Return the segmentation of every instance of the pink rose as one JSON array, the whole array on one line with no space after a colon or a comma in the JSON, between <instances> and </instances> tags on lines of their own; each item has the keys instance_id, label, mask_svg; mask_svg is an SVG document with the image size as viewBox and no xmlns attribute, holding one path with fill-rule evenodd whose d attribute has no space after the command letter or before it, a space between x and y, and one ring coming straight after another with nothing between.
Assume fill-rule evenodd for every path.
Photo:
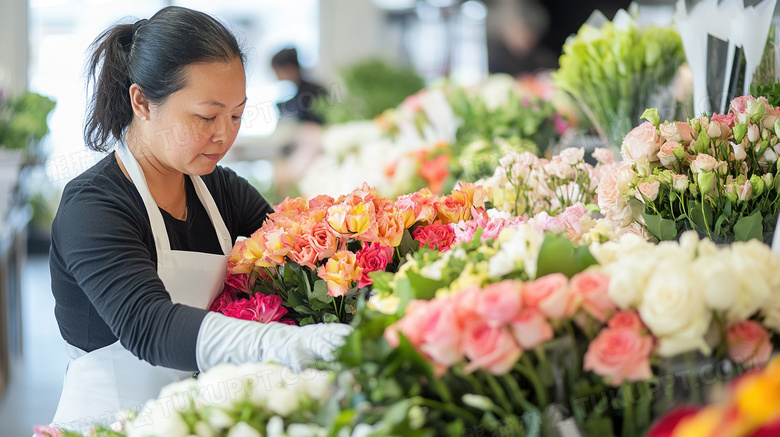
<instances>
[{"instance_id":1,"label":"pink rose","mask_svg":"<svg viewBox=\"0 0 780 437\"><path fill-rule=\"evenodd\" d=\"M523 292L523 304L530 307L535 307L548 317L555 319L560 319L566 317L571 316L573 311L572 297L569 288L568 278L564 275L560 273L554 273L542 277L530 282L526 283Z\"/></svg>"},{"instance_id":2,"label":"pink rose","mask_svg":"<svg viewBox=\"0 0 780 437\"><path fill-rule=\"evenodd\" d=\"M738 197L740 201L746 202L752 199L752 185L749 180L739 186Z\"/></svg>"},{"instance_id":3,"label":"pink rose","mask_svg":"<svg viewBox=\"0 0 780 437\"><path fill-rule=\"evenodd\" d=\"M449 226L435 223L427 226L420 226L413 231L412 237L419 242L421 248L437 249L441 252L448 251L454 240L455 235L453 230Z\"/></svg>"},{"instance_id":4,"label":"pink rose","mask_svg":"<svg viewBox=\"0 0 780 437\"><path fill-rule=\"evenodd\" d=\"M223 313L230 303L238 300L237 290L233 288L226 285L221 292L210 306L208 310L215 312Z\"/></svg>"},{"instance_id":5,"label":"pink rose","mask_svg":"<svg viewBox=\"0 0 780 437\"><path fill-rule=\"evenodd\" d=\"M587 215L587 211L581 202L578 202L568 207L555 218L565 227L567 236L570 240L575 241L581 237L582 231L582 218Z\"/></svg>"},{"instance_id":6,"label":"pink rose","mask_svg":"<svg viewBox=\"0 0 780 437\"><path fill-rule=\"evenodd\" d=\"M772 352L772 345L770 341L770 335L760 323L752 320L749 320L733 324L727 328L726 337L729 357L736 363L755 362L762 365L768 362Z\"/></svg>"},{"instance_id":7,"label":"pink rose","mask_svg":"<svg viewBox=\"0 0 780 437\"><path fill-rule=\"evenodd\" d=\"M249 294L252 294L256 279L255 274L237 274L229 273L225 280L225 288L231 287L237 292L241 292Z\"/></svg>"},{"instance_id":8,"label":"pink rose","mask_svg":"<svg viewBox=\"0 0 780 437\"><path fill-rule=\"evenodd\" d=\"M295 238L292 248L288 254L289 258L300 265L313 270L318 267L314 264L318 261L317 256L318 255L314 247L310 244L311 240L304 235L300 235Z\"/></svg>"},{"instance_id":9,"label":"pink rose","mask_svg":"<svg viewBox=\"0 0 780 437\"><path fill-rule=\"evenodd\" d=\"M595 318L602 322L606 321L608 314L615 311L616 307L608 295L609 281L609 276L605 274L592 270L588 270L577 274L572 277L569 284L571 294L583 310Z\"/></svg>"},{"instance_id":10,"label":"pink rose","mask_svg":"<svg viewBox=\"0 0 780 437\"><path fill-rule=\"evenodd\" d=\"M513 335L521 347L526 350L532 349L545 342L550 340L555 336L552 327L547 320L537 308L527 307L521 310L515 318L511 321L510 325Z\"/></svg>"},{"instance_id":11,"label":"pink rose","mask_svg":"<svg viewBox=\"0 0 780 437\"><path fill-rule=\"evenodd\" d=\"M662 142L654 125L649 122L644 122L628 133L624 139L622 144L621 151L624 161L633 163L644 157L650 162L657 162L659 159L657 154L660 149Z\"/></svg>"},{"instance_id":12,"label":"pink rose","mask_svg":"<svg viewBox=\"0 0 780 437\"><path fill-rule=\"evenodd\" d=\"M562 233L565 229L564 224L559 221L557 217L551 217L546 211L542 211L527 221L531 228L538 232L544 232L549 231L555 233Z\"/></svg>"},{"instance_id":13,"label":"pink rose","mask_svg":"<svg viewBox=\"0 0 780 437\"><path fill-rule=\"evenodd\" d=\"M478 297L476 310L487 322L490 326L499 326L507 323L516 317L521 307L521 297L522 283L514 280L504 280L504 281L493 283L485 287Z\"/></svg>"},{"instance_id":14,"label":"pink rose","mask_svg":"<svg viewBox=\"0 0 780 437\"><path fill-rule=\"evenodd\" d=\"M429 316L424 325L420 327L423 333L423 342L420 348L433 362L441 366L448 367L460 362L464 356L461 343L461 330L455 312L455 303L450 299L433 299L427 309Z\"/></svg>"},{"instance_id":15,"label":"pink rose","mask_svg":"<svg viewBox=\"0 0 780 437\"><path fill-rule=\"evenodd\" d=\"M601 179L597 191L598 199L597 201L600 208L605 217L610 218L623 225L627 225L633 218L630 210L624 198L622 189L627 188L624 186L629 172L633 175L633 172L629 166L624 164L607 172Z\"/></svg>"},{"instance_id":16,"label":"pink rose","mask_svg":"<svg viewBox=\"0 0 780 437\"><path fill-rule=\"evenodd\" d=\"M732 129L735 125L736 119L736 115L732 113L725 115L715 114L711 117L711 121L714 121L725 125Z\"/></svg>"},{"instance_id":17,"label":"pink rose","mask_svg":"<svg viewBox=\"0 0 780 437\"><path fill-rule=\"evenodd\" d=\"M331 196L325 195L319 195L307 201L309 208L326 209L333 205L335 201Z\"/></svg>"},{"instance_id":18,"label":"pink rose","mask_svg":"<svg viewBox=\"0 0 780 437\"><path fill-rule=\"evenodd\" d=\"M685 122L677 122L676 124L677 130L679 134L682 141L687 143L693 141L693 127L689 124Z\"/></svg>"},{"instance_id":19,"label":"pink rose","mask_svg":"<svg viewBox=\"0 0 780 437\"><path fill-rule=\"evenodd\" d=\"M636 311L619 311L610 318L607 324L608 327L614 329L627 329L632 330L638 333L642 333L645 329L644 325Z\"/></svg>"},{"instance_id":20,"label":"pink rose","mask_svg":"<svg viewBox=\"0 0 780 437\"><path fill-rule=\"evenodd\" d=\"M718 166L718 162L713 156L706 154L697 154L695 160L691 164L691 170L695 173L699 173L703 171L712 171Z\"/></svg>"},{"instance_id":21,"label":"pink rose","mask_svg":"<svg viewBox=\"0 0 780 437\"><path fill-rule=\"evenodd\" d=\"M463 346L464 352L469 361L464 370L469 373L478 369L482 369L496 375L506 374L520 358L522 350L507 327L491 327L487 322L475 320L464 328Z\"/></svg>"},{"instance_id":22,"label":"pink rose","mask_svg":"<svg viewBox=\"0 0 780 437\"><path fill-rule=\"evenodd\" d=\"M307 235L308 235L312 249L317 253L317 262L330 257L337 251L340 240L338 236L332 232L329 226L324 221L313 225Z\"/></svg>"},{"instance_id":23,"label":"pink rose","mask_svg":"<svg viewBox=\"0 0 780 437\"><path fill-rule=\"evenodd\" d=\"M463 242L468 242L472 241L476 231L478 224L476 220L469 220L467 221L463 221L456 223L452 223L448 225L452 230L454 234L453 244L457 244Z\"/></svg>"},{"instance_id":24,"label":"pink rose","mask_svg":"<svg viewBox=\"0 0 780 437\"><path fill-rule=\"evenodd\" d=\"M412 300L407 304L406 313L403 317L393 324L388 327L384 332L384 336L390 346L396 349L400 343L399 334L401 332L411 344L419 351L422 345L425 332L424 327L428 322L430 315L429 313L430 301L422 300Z\"/></svg>"},{"instance_id":25,"label":"pink rose","mask_svg":"<svg viewBox=\"0 0 780 437\"><path fill-rule=\"evenodd\" d=\"M637 193L636 195L637 199L643 202L648 201L653 202L657 197L659 192L660 184L659 180L655 180L650 182L644 182L640 183L637 187Z\"/></svg>"},{"instance_id":26,"label":"pink rose","mask_svg":"<svg viewBox=\"0 0 780 437\"><path fill-rule=\"evenodd\" d=\"M613 152L609 149L605 148L595 148L592 154L593 158L599 163L604 164L612 164L614 161L614 156Z\"/></svg>"},{"instance_id":27,"label":"pink rose","mask_svg":"<svg viewBox=\"0 0 780 437\"><path fill-rule=\"evenodd\" d=\"M317 273L319 277L326 281L328 288L328 294L333 297L338 297L346 294L349 290L353 282L357 281L361 278L362 272L362 267L358 266L355 254L347 250L337 252L323 265L319 267Z\"/></svg>"},{"instance_id":28,"label":"pink rose","mask_svg":"<svg viewBox=\"0 0 780 437\"><path fill-rule=\"evenodd\" d=\"M744 95L746 96L736 97L730 104L730 109L734 114L738 122L743 123L746 121L748 114L748 101L755 100L755 98L749 95Z\"/></svg>"},{"instance_id":29,"label":"pink rose","mask_svg":"<svg viewBox=\"0 0 780 437\"><path fill-rule=\"evenodd\" d=\"M617 329L607 328L602 330L590 344L584 357L584 370L588 370L604 377L606 382L614 386L620 386L624 380L631 381L640 381L648 379L653 376L649 360L653 345L652 337L642 335L630 329Z\"/></svg>"},{"instance_id":30,"label":"pink rose","mask_svg":"<svg viewBox=\"0 0 780 437\"><path fill-rule=\"evenodd\" d=\"M362 267L362 274L358 284L358 289L373 284L373 279L369 277L369 273L377 271L384 271L387 265L393 259L393 248L388 246L384 246L378 243L366 243L356 254L357 262L358 266Z\"/></svg>"},{"instance_id":31,"label":"pink rose","mask_svg":"<svg viewBox=\"0 0 780 437\"><path fill-rule=\"evenodd\" d=\"M477 312L477 304L480 299L482 289L476 285L472 285L463 289L450 298L455 302L455 311L460 327L465 326L475 320L482 319L483 316Z\"/></svg>"},{"instance_id":32,"label":"pink rose","mask_svg":"<svg viewBox=\"0 0 780 437\"><path fill-rule=\"evenodd\" d=\"M660 161L663 166L668 168L673 166L673 164L677 162L677 158L674 154L674 150L677 148L682 147L678 142L674 141L667 141L662 145L658 154Z\"/></svg>"}]
</instances>

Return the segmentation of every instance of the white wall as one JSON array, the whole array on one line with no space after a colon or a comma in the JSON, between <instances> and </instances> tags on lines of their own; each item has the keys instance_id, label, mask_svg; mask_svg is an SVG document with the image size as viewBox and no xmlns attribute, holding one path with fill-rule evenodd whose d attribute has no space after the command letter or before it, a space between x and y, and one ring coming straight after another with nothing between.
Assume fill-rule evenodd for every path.
<instances>
[{"instance_id":1,"label":"white wall","mask_svg":"<svg viewBox=\"0 0 780 437\"><path fill-rule=\"evenodd\" d=\"M320 0L320 53L318 65L313 72L321 83L336 83L340 67L371 56L380 57L392 62L398 61L401 53L401 36L387 25L384 12L369 0Z\"/></svg>"},{"instance_id":2,"label":"white wall","mask_svg":"<svg viewBox=\"0 0 780 437\"><path fill-rule=\"evenodd\" d=\"M28 16L28 0L1 0L0 5L0 88L6 88L10 94L18 94L26 90L27 86L28 46L27 40Z\"/></svg>"}]
</instances>

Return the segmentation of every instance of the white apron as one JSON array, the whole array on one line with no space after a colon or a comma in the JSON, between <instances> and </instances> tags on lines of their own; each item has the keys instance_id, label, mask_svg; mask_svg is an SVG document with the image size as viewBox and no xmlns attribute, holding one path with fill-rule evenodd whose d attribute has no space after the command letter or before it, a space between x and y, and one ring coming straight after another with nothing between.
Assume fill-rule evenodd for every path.
<instances>
[{"instance_id":1,"label":"white apron","mask_svg":"<svg viewBox=\"0 0 780 437\"><path fill-rule=\"evenodd\" d=\"M153 365L136 357L118 342L88 353L69 345L67 352L71 359L67 369L61 398L52 425L68 429L77 430L96 423L107 426L116 421L115 413L124 409L140 410L146 401L157 397L163 386L192 376L193 372L181 371ZM171 250L169 241L162 215L150 192L140 166L123 143L116 150L142 198L149 216L157 253L157 271L173 302L203 309L207 309L221 291L227 269L227 261L233 244L230 235L211 195L199 176L190 176L200 200L206 209L220 241L223 255Z\"/></svg>"}]
</instances>

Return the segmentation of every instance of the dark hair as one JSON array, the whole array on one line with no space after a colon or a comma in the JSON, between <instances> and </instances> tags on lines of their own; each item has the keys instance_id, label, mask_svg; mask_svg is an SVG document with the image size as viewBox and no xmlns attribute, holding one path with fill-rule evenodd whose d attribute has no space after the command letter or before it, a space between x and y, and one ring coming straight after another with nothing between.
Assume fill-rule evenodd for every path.
<instances>
[{"instance_id":1,"label":"dark hair","mask_svg":"<svg viewBox=\"0 0 780 437\"><path fill-rule=\"evenodd\" d=\"M271 65L273 68L280 67L289 66L293 66L300 69L298 58L297 49L293 48L285 48L280 51L273 56L271 61Z\"/></svg>"},{"instance_id":2,"label":"dark hair","mask_svg":"<svg viewBox=\"0 0 780 437\"><path fill-rule=\"evenodd\" d=\"M133 114L129 93L130 86L135 83L139 85L145 98L155 104L163 104L170 95L185 86L185 67L195 63L217 61L229 62L238 57L244 63L245 57L234 35L213 17L201 12L181 7L170 6L162 9L148 20L140 20L134 24L118 24L104 31L90 46L91 53L87 66L87 86L93 86L84 132L86 144L90 149L98 151L109 151L113 143L119 139L132 120Z\"/></svg>"}]
</instances>

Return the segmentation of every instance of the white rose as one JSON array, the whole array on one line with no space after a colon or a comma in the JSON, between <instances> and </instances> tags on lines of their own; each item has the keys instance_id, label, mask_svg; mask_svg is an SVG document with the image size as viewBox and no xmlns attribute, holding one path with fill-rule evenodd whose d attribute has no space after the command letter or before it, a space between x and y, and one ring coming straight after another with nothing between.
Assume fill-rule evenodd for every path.
<instances>
[{"instance_id":1,"label":"white rose","mask_svg":"<svg viewBox=\"0 0 780 437\"><path fill-rule=\"evenodd\" d=\"M645 122L635 128L627 134L622 143L621 152L624 161L631 163L635 162L644 156L650 162L655 162L659 161L658 155L662 142L655 127L650 122Z\"/></svg>"},{"instance_id":2,"label":"white rose","mask_svg":"<svg viewBox=\"0 0 780 437\"><path fill-rule=\"evenodd\" d=\"M772 292L765 273L766 265L764 260L754 256L760 255L761 251L757 251L750 245L743 243L736 243L731 246L730 262L732 267L731 272L739 284L739 288L736 300L728 310L727 317L730 322L745 321L761 308L769 304L772 297Z\"/></svg>"},{"instance_id":3,"label":"white rose","mask_svg":"<svg viewBox=\"0 0 780 437\"><path fill-rule=\"evenodd\" d=\"M668 336L687 329L705 310L703 296L689 275L688 266L672 262L660 261L655 268L656 274L651 276L642 294L642 299L638 308L641 318L655 336Z\"/></svg>"},{"instance_id":4,"label":"white rose","mask_svg":"<svg viewBox=\"0 0 780 437\"><path fill-rule=\"evenodd\" d=\"M248 377L251 373L246 366L238 366L226 363L218 365L199 375L197 382L197 393L198 397L196 402L209 406L216 406L227 409L231 409L236 402L246 397L246 385L249 381Z\"/></svg>"},{"instance_id":5,"label":"white rose","mask_svg":"<svg viewBox=\"0 0 780 437\"><path fill-rule=\"evenodd\" d=\"M648 267L647 261L644 257L628 255L630 256L621 256L617 262L605 266L604 269L609 274L610 278L608 292L610 299L619 307L623 309L633 308L641 302L642 298L642 292L646 285L654 269Z\"/></svg>"},{"instance_id":6,"label":"white rose","mask_svg":"<svg viewBox=\"0 0 780 437\"><path fill-rule=\"evenodd\" d=\"M691 164L691 170L695 173L699 173L703 171L712 171L718 166L718 162L715 158L710 155L706 154L698 154L695 159Z\"/></svg>"},{"instance_id":7,"label":"white rose","mask_svg":"<svg viewBox=\"0 0 780 437\"><path fill-rule=\"evenodd\" d=\"M731 144L734 154L735 160L739 161L743 161L746 157L746 152L744 148L741 143L736 143L732 142L729 144Z\"/></svg>"},{"instance_id":8,"label":"white rose","mask_svg":"<svg viewBox=\"0 0 780 437\"><path fill-rule=\"evenodd\" d=\"M127 433L128 437L152 437L156 436L177 437L184 437L189 435L189 428L187 424L179 414L170 411L169 404L155 400L148 400L133 422L128 425Z\"/></svg>"},{"instance_id":9,"label":"white rose","mask_svg":"<svg viewBox=\"0 0 780 437\"><path fill-rule=\"evenodd\" d=\"M680 134L675 122L666 122L659 125L659 129L661 137L665 140L670 141L680 142L683 140Z\"/></svg>"},{"instance_id":10,"label":"white rose","mask_svg":"<svg viewBox=\"0 0 780 437\"><path fill-rule=\"evenodd\" d=\"M299 374L299 376L305 389L305 393L313 399L318 401L323 400L332 392L334 375L330 372L318 370L308 369Z\"/></svg>"},{"instance_id":11,"label":"white rose","mask_svg":"<svg viewBox=\"0 0 780 437\"><path fill-rule=\"evenodd\" d=\"M692 264L692 270L696 272L700 282L704 295L704 300L709 307L718 310L725 310L732 306L736 301L740 286L738 279L734 277L732 269L727 259L722 258L726 255L714 256L700 257Z\"/></svg>"},{"instance_id":12,"label":"white rose","mask_svg":"<svg viewBox=\"0 0 780 437\"><path fill-rule=\"evenodd\" d=\"M252 427L245 422L238 422L235 426L231 428L226 437L262 437L262 434L257 430Z\"/></svg>"},{"instance_id":13,"label":"white rose","mask_svg":"<svg viewBox=\"0 0 780 437\"><path fill-rule=\"evenodd\" d=\"M702 311L690 321L687 327L671 335L661 336L657 339L659 340L658 354L663 357L672 357L690 351L698 350L707 355L711 354L711 349L705 338L710 329L712 313L708 311Z\"/></svg>"}]
</instances>

